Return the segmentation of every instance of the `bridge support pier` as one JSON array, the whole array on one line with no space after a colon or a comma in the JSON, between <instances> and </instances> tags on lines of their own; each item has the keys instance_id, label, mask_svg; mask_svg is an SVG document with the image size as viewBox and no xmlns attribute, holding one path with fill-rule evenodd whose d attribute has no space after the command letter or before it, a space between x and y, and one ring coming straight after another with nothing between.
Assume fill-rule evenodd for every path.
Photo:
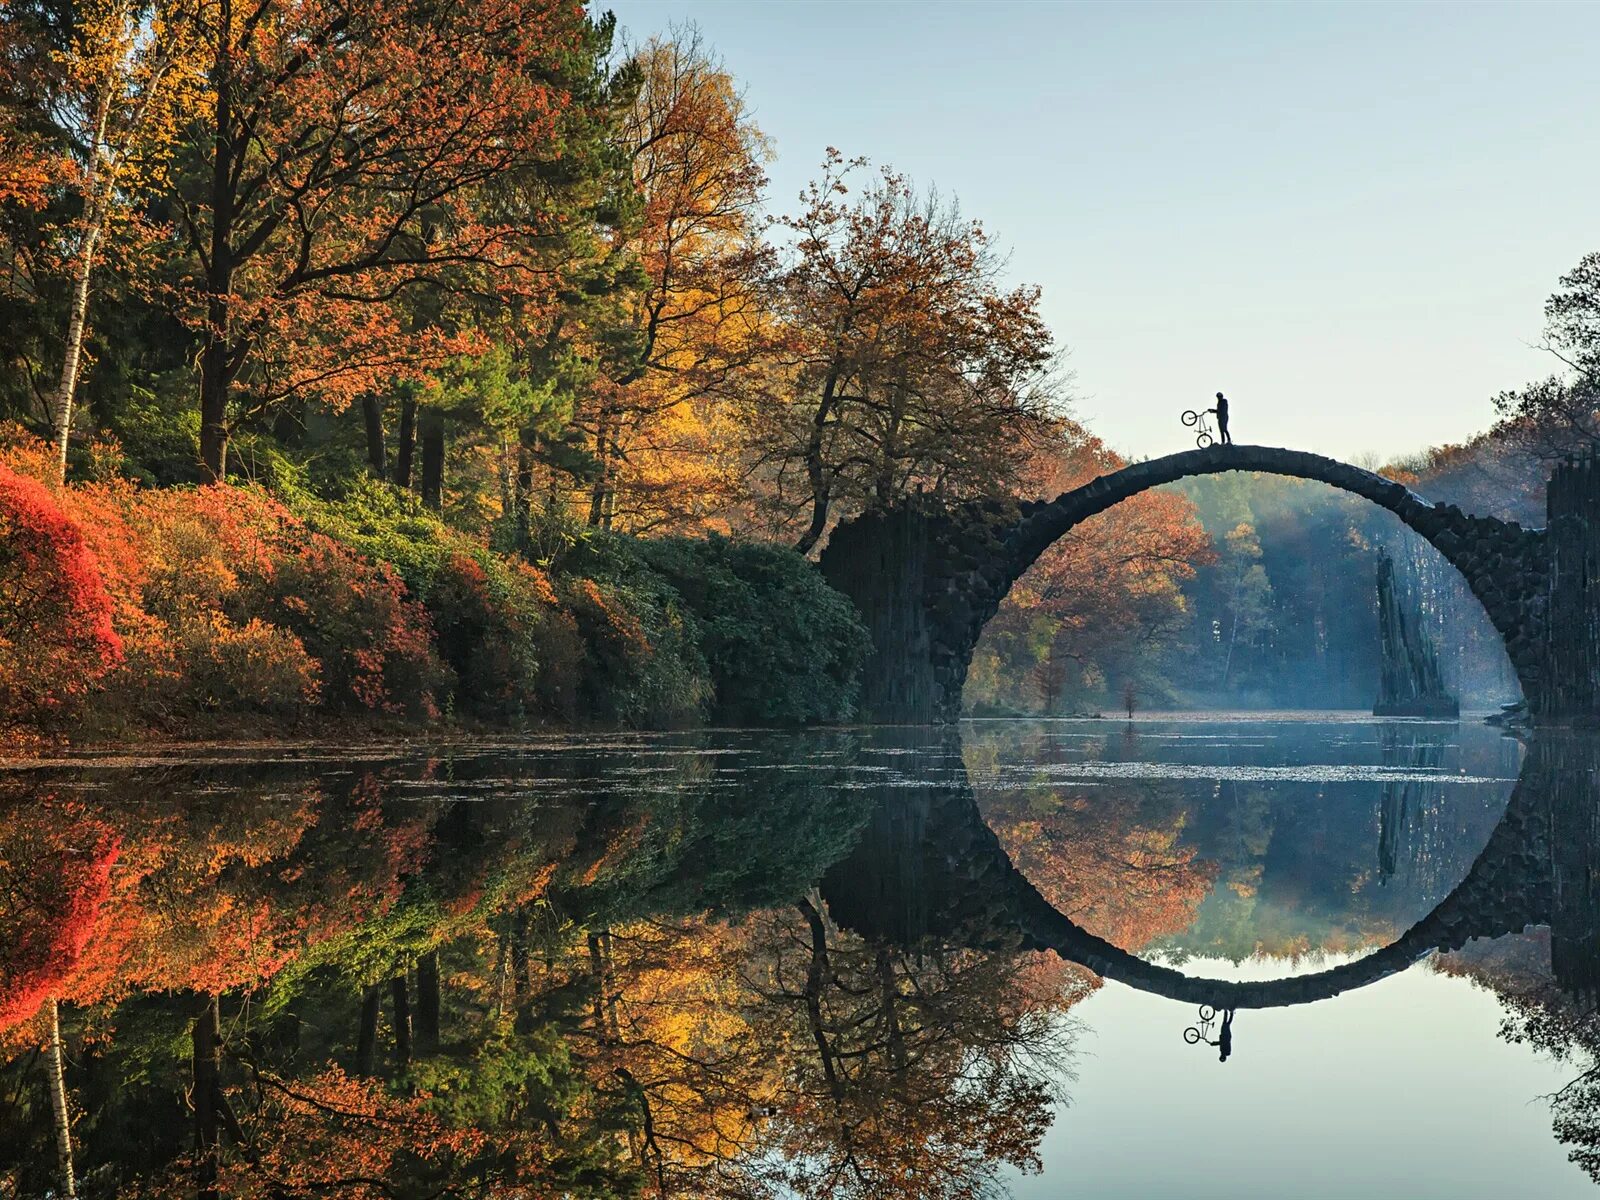
<instances>
[{"instance_id":1,"label":"bridge support pier","mask_svg":"<svg viewBox=\"0 0 1600 1200\"><path fill-rule=\"evenodd\" d=\"M1548 614L1544 629L1545 651L1539 690L1529 698L1529 708L1536 720L1547 724L1600 725L1600 463L1590 457L1557 465L1547 488Z\"/></svg>"},{"instance_id":2,"label":"bridge support pier","mask_svg":"<svg viewBox=\"0 0 1600 1200\"><path fill-rule=\"evenodd\" d=\"M919 500L892 509L865 514L834 529L819 564L828 583L852 598L870 634L873 652L863 677L860 717L871 722L922 724L953 721L960 716L962 689L977 636L1009 587L1008 552L1003 535L1021 512L1016 505L966 505L954 513Z\"/></svg>"}]
</instances>

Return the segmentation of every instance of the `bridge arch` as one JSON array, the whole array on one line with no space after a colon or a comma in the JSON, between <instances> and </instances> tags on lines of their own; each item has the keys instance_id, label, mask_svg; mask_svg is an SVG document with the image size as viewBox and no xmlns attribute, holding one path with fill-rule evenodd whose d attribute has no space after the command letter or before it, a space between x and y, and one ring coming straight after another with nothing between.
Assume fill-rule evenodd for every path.
<instances>
[{"instance_id":1,"label":"bridge arch","mask_svg":"<svg viewBox=\"0 0 1600 1200\"><path fill-rule=\"evenodd\" d=\"M1502 637L1526 696L1535 700L1543 668L1550 556L1545 533L1495 518L1469 515L1454 505L1431 504L1403 484L1355 466L1308 452L1252 445L1216 445L1131 464L1049 501L977 502L940 509L920 498L890 510L866 514L836 528L820 561L827 579L855 600L871 633L876 655L863 688L863 714L878 721L953 720L959 713L962 687L978 637L1011 587L1048 547L1076 525L1144 491L1189 477L1235 471L1253 471L1319 482L1359 496L1394 514L1456 567Z\"/></svg>"}]
</instances>

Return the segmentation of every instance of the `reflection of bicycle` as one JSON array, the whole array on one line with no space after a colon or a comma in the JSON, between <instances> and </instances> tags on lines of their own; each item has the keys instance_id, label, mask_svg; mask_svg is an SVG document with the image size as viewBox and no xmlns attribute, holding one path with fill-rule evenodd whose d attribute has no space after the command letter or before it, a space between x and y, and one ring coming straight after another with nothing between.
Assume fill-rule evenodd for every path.
<instances>
[{"instance_id":1,"label":"reflection of bicycle","mask_svg":"<svg viewBox=\"0 0 1600 1200\"><path fill-rule=\"evenodd\" d=\"M1214 440L1211 430L1206 411L1186 410L1182 415L1182 421L1185 426L1192 427L1198 427L1196 439L1196 445L1200 448L1206 448L1212 445Z\"/></svg>"},{"instance_id":2,"label":"reflection of bicycle","mask_svg":"<svg viewBox=\"0 0 1600 1200\"><path fill-rule=\"evenodd\" d=\"M1209 1036L1216 1019L1216 1010L1210 1005L1201 1005L1198 1010L1199 1024L1186 1028L1183 1033L1183 1039L1187 1044L1194 1045L1202 1042L1214 1046L1220 1044Z\"/></svg>"}]
</instances>

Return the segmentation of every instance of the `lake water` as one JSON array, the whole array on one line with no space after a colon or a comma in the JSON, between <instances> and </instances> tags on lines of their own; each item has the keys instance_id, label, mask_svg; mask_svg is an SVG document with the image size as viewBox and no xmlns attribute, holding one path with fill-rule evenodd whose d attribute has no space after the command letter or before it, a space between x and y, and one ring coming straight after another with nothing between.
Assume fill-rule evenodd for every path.
<instances>
[{"instance_id":1,"label":"lake water","mask_svg":"<svg viewBox=\"0 0 1600 1200\"><path fill-rule=\"evenodd\" d=\"M1588 1077L1600 1039L1600 823L1594 739L1553 734L1525 743L1479 723L1382 722L1351 714L1201 715L1114 721L974 721L955 729L895 728L593 736L382 746L236 746L39 760L0 773L0 1197L60 1194L47 1039L50 1002L58 1003L79 1195L783 1195L1097 1197L1583 1196L1600 1173L1600 1081Z\"/></svg>"}]
</instances>

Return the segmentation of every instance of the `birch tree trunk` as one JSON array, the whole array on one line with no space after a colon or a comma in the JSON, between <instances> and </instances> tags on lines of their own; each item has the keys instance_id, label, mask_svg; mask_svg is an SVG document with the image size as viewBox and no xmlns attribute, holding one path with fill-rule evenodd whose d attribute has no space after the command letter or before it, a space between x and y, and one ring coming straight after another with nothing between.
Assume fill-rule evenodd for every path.
<instances>
[{"instance_id":1,"label":"birch tree trunk","mask_svg":"<svg viewBox=\"0 0 1600 1200\"><path fill-rule=\"evenodd\" d=\"M73 269L69 314L61 372L51 403L51 416L59 478L64 479L76 387L80 370L93 263L106 220L108 208L103 195L104 185L100 162L110 108L110 90L103 88L98 102L85 184L85 226Z\"/></svg>"},{"instance_id":2,"label":"birch tree trunk","mask_svg":"<svg viewBox=\"0 0 1600 1200\"><path fill-rule=\"evenodd\" d=\"M73 1198L77 1197L73 1159L69 1108L64 1076L64 1058L59 1019L59 1007L56 999L52 996L48 1002L50 1038L48 1065L49 1086L63 1196Z\"/></svg>"}]
</instances>

